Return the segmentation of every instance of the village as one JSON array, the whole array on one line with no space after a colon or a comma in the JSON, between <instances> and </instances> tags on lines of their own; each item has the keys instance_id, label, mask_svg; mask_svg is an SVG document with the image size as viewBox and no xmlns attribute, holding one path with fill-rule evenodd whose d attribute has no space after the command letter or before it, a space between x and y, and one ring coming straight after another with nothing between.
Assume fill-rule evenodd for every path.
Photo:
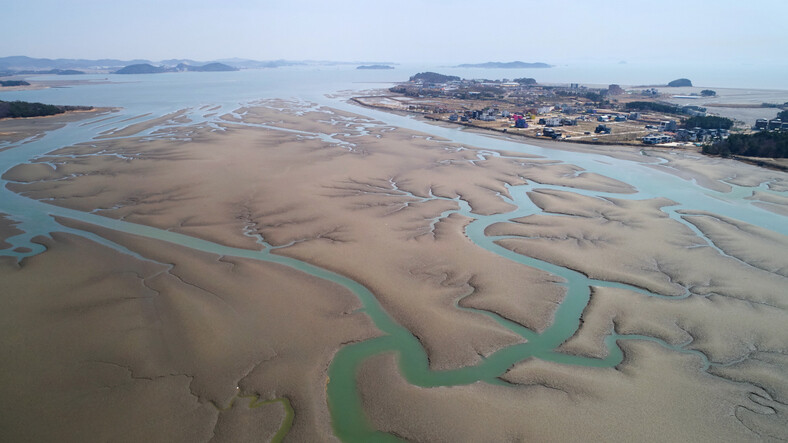
<instances>
[{"instance_id":1,"label":"village","mask_svg":"<svg viewBox=\"0 0 788 443\"><path fill-rule=\"evenodd\" d=\"M567 85L541 85L531 78L492 80L467 80L435 73L421 73L412 77L409 81L390 88L387 94L352 98L359 104L383 109L423 114L425 118L510 134L584 143L639 145L658 145L674 147L695 146L727 138L733 126L733 120L716 117L707 118L706 108L695 106L680 106L662 101L666 95L653 87L637 87L626 90L614 83L605 88L594 88L574 83ZM739 126L736 130L750 130Z\"/></svg>"}]
</instances>

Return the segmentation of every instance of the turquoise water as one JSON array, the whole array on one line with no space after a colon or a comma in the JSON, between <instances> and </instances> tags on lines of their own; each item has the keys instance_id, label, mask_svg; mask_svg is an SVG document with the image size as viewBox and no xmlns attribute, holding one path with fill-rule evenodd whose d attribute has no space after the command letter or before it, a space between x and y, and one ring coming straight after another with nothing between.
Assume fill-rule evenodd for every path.
<instances>
[{"instance_id":1,"label":"turquoise water","mask_svg":"<svg viewBox=\"0 0 788 443\"><path fill-rule=\"evenodd\" d=\"M456 198L457 210L444 212L440 219L456 212L475 220L466 227L466 234L477 245L513 261L540 269L560 277L567 289L567 296L556 312L554 323L540 334L489 312L457 307L491 317L502 326L524 337L528 342L505 348L485 358L477 365L446 371L430 371L427 357L418 340L389 316L368 289L346 277L304 262L274 254L275 249L260 239L262 251L232 248L180 234L58 207L31 200L8 191L3 180L0 192L0 212L11 214L25 233L7 240L15 246L0 253L20 257L42 252L44 248L29 241L33 237L55 231L63 231L84 236L129 254L136 254L97 236L58 224L52 216L68 217L115 230L149 237L203 251L279 263L344 286L360 299L366 312L384 335L378 338L343 347L337 354L329 369L328 401L337 435L345 441L364 441L394 438L371 429L364 416L356 388L355 375L360 364L371 356L392 351L398 355L401 373L410 383L421 386L449 386L476 382L503 383L499 377L516 362L532 357L573 365L610 367L618 364L623 357L616 343L620 340L649 340L676 351L699 355L707 366L714 364L697 352L649 337L610 335L606 341L610 354L604 360L559 354L554 349L577 330L580 316L588 301L591 286L620 287L652 296L663 297L628 285L591 279L575 271L511 252L495 243L496 238L484 235L485 228L491 224L542 212L527 197L527 191L538 189L566 190L589 196L640 199L666 197L678 203L662 209L673 219L688 226L711 247L716 247L695 228L681 219L676 211L684 209L706 211L741 220L788 236L788 225L784 217L758 208L745 199L755 190L770 192L765 184L755 188L735 187L731 193L715 192L636 162L615 159L601 155L556 151L463 131L459 129L432 126L416 119L357 107L325 95L340 91L382 87L388 73L334 68L325 70L309 69L284 69L219 73L193 73L138 76L95 76L96 80L108 78L112 83L0 94L0 100L16 99L54 103L122 107L122 111L97 124L72 123L37 140L24 142L0 153L0 173L60 147L90 140L100 132L130 124L121 120L149 113L151 118L187 108L189 118L196 122L212 122L218 116L260 98L300 99L368 116L389 125L407 128L442 137L467 147L481 147L480 161L503 150L542 156L568 163L633 185L638 192L631 194L614 194L534 183L510 188L511 202L517 209L509 213L486 216L474 214L467 202ZM12 252L17 245L32 248L33 252ZM333 140L330 134L314 134L329 142ZM205 107L221 106L220 110L209 110Z\"/></svg>"}]
</instances>

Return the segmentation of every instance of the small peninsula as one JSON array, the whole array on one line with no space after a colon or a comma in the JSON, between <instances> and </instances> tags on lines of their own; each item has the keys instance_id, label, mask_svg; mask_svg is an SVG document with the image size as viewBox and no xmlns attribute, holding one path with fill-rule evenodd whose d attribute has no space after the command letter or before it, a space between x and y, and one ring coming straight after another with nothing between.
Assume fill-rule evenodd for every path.
<instances>
[{"instance_id":1,"label":"small peninsula","mask_svg":"<svg viewBox=\"0 0 788 443\"><path fill-rule=\"evenodd\" d=\"M64 106L47 104L35 102L14 101L10 102L0 100L0 119L9 118L37 117L55 115L64 113L68 111L88 111L93 109L93 107L87 106Z\"/></svg>"},{"instance_id":2,"label":"small peninsula","mask_svg":"<svg viewBox=\"0 0 788 443\"><path fill-rule=\"evenodd\" d=\"M539 68L550 68L552 65L540 62L531 63L519 61L514 61L512 62L490 62L474 64L461 64L454 67L460 68L473 68L496 69L516 69Z\"/></svg>"}]
</instances>

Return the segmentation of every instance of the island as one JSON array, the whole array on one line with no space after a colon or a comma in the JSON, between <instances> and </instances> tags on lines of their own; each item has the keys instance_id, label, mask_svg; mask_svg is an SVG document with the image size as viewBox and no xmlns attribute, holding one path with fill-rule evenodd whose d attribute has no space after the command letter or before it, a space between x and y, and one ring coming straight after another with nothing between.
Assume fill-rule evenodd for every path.
<instances>
[{"instance_id":1,"label":"island","mask_svg":"<svg viewBox=\"0 0 788 443\"><path fill-rule=\"evenodd\" d=\"M357 67L356 69L361 70L385 70L396 69L392 66L379 64L375 64L373 65L362 65Z\"/></svg>"},{"instance_id":2,"label":"island","mask_svg":"<svg viewBox=\"0 0 788 443\"><path fill-rule=\"evenodd\" d=\"M24 86L28 86L31 84L27 82L22 80L7 80L5 81L0 81L0 87L9 87Z\"/></svg>"},{"instance_id":3,"label":"island","mask_svg":"<svg viewBox=\"0 0 788 443\"><path fill-rule=\"evenodd\" d=\"M171 72L211 72L234 71L238 71L238 69L222 63L215 62L204 65L197 66L181 63L174 67L156 66L146 63L129 65L114 72L116 74L151 74Z\"/></svg>"},{"instance_id":4,"label":"island","mask_svg":"<svg viewBox=\"0 0 788 443\"><path fill-rule=\"evenodd\" d=\"M670 87L692 87L692 83L689 79L683 78L679 78L668 83L667 86Z\"/></svg>"},{"instance_id":5,"label":"island","mask_svg":"<svg viewBox=\"0 0 788 443\"><path fill-rule=\"evenodd\" d=\"M552 65L540 62L531 63L519 61L514 61L512 62L490 62L474 64L461 64L454 67L460 68L473 68L496 69L518 69L541 68L550 68Z\"/></svg>"}]
</instances>

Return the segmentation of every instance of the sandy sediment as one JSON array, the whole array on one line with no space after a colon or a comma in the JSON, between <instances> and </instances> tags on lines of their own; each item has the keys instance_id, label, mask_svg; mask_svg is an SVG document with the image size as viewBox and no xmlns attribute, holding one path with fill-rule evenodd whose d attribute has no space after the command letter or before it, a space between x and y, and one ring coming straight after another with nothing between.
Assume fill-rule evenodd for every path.
<instances>
[{"instance_id":1,"label":"sandy sediment","mask_svg":"<svg viewBox=\"0 0 788 443\"><path fill-rule=\"evenodd\" d=\"M574 269L594 278L625 283L663 295L676 296L689 292L700 295L717 294L783 308L788 306L788 301L781 294L781 290L788 282L785 277L750 265L735 258L720 254L685 225L668 217L660 208L673 203L665 199L636 200L604 199L584 196L562 191L538 190L528 194L535 203L547 212L561 215L535 215L513 220L514 223L498 223L487 228L487 235L511 236L497 241L500 245L520 253Z\"/></svg>"},{"instance_id":2,"label":"sandy sediment","mask_svg":"<svg viewBox=\"0 0 788 443\"><path fill-rule=\"evenodd\" d=\"M175 112L169 113L157 118L149 119L120 128L111 129L101 133L96 139L100 139L122 137L127 137L136 135L142 132L168 123L172 124L187 123L189 120L184 120L185 110L181 110Z\"/></svg>"},{"instance_id":3,"label":"sandy sediment","mask_svg":"<svg viewBox=\"0 0 788 443\"><path fill-rule=\"evenodd\" d=\"M760 191L755 191L749 199L754 201L754 205L781 215L788 216L788 197L773 194Z\"/></svg>"},{"instance_id":4,"label":"sandy sediment","mask_svg":"<svg viewBox=\"0 0 788 443\"><path fill-rule=\"evenodd\" d=\"M408 385L397 373L395 356L391 355L378 356L365 363L358 376L365 408L375 427L413 441L623 441L719 441L719 435L732 441L752 439L757 434L741 424L735 414L745 410L755 411L757 418L773 425L775 417L749 397L765 394L764 390L749 383L736 384L702 372L700 358L668 351L649 342L627 342L623 344L628 359L617 367L609 369L570 367L533 359L516 364L503 378L516 386L494 386L483 383L452 387L421 388Z\"/></svg>"},{"instance_id":5,"label":"sandy sediment","mask_svg":"<svg viewBox=\"0 0 788 443\"><path fill-rule=\"evenodd\" d=\"M452 369L475 363L503 347L525 341L490 317L467 308L488 310L539 332L549 325L565 291L550 274L504 259L473 244L464 233L470 219L455 212L462 198L476 215L511 212L508 186L537 182L606 192L633 193L629 185L551 160L510 153L497 157L415 132L376 124L372 119L297 102L269 101L225 117L224 131L172 124L182 116L170 115L107 135L117 137L154 129L158 137L107 139L63 148L6 172L11 190L55 204L195 236L225 245L258 250L264 240L274 251L346 275L369 288L387 312L423 343L432 369ZM63 219L65 225L94 232L154 261L142 261L83 239L61 234L44 241L50 250L20 263L3 259L0 271L16 295L2 301L0 328L10 334L2 353L37 357L33 359L6 359L0 370L8 381L0 398L20 407L2 425L23 437L73 436L97 420L99 439L128 434L139 440L172 426L185 434L174 439L199 440L215 431L217 438L233 441L248 435L269 439L283 420L280 403L250 409L239 394L288 399L297 413L290 436L297 442L331 438L325 394L326 368L341 344L378 335L351 295L339 287L281 266L202 253ZM505 247L600 278L628 283L670 296L694 293L688 300L655 299L631 291L595 290L580 331L561 348L563 352L599 356L606 353L601 341L611 332L648 334L702 352L715 362L748 358L755 347L766 354L784 352L780 327L788 302L780 291L786 285L777 242L760 252L744 246L767 245L774 239L735 221L695 214L683 214L728 255L711 247L688 226L667 216L661 209L675 203L666 199L634 200L587 197L571 192L536 189L528 195L545 213L491 226L486 234L510 236L497 241ZM617 369L573 368L532 359L518 364L503 377L517 386L475 385L429 389L410 386L398 375L394 356L376 357L362 366L359 381L366 410L377 428L414 440L445 441L509 440L572 441L746 439L778 424L752 396L774 399L766 381L779 366L732 365L740 371L726 379L703 373L701 357L664 349L653 343L622 341L626 359ZM152 417L161 418L148 428L133 429L131 424ZM287 132L242 124L266 124L304 132ZM33 274L54 276L25 287ZM135 406L128 415L115 405ZM34 428L41 416L50 426Z\"/></svg>"},{"instance_id":6,"label":"sandy sediment","mask_svg":"<svg viewBox=\"0 0 788 443\"><path fill-rule=\"evenodd\" d=\"M720 192L730 192L733 185L755 187L768 181L769 188L778 191L788 190L788 183L783 172L766 169L724 158L704 156L700 153L677 151L670 151L666 153L661 151L648 151L652 155L656 155L668 161L665 163L649 166L667 172L689 181L694 179L699 185Z\"/></svg>"},{"instance_id":7,"label":"sandy sediment","mask_svg":"<svg viewBox=\"0 0 788 443\"><path fill-rule=\"evenodd\" d=\"M701 212L679 211L683 214L682 218L693 224L717 246L727 254L762 270L788 277L788 237L773 232L759 227L707 212Z\"/></svg>"},{"instance_id":8,"label":"sandy sediment","mask_svg":"<svg viewBox=\"0 0 788 443\"><path fill-rule=\"evenodd\" d=\"M64 220L67 224L98 233L154 261L142 261L81 238L55 233L52 240L41 239L48 251L15 264L5 262L2 269L4 288L2 329L4 334L2 376L3 427L12 440L76 439L87 434L101 440L154 438L166 434L174 440L191 441L208 440L224 408L234 405L228 417L218 421L219 427L242 423L254 427L260 425L246 416L262 413L232 400L238 395L253 394L268 399L287 397L299 414L291 432L294 438L319 441L331 432L324 390L327 364L341 344L378 335L366 316L353 312L360 306L357 299L341 287L278 265L201 253L185 248ZM270 410L278 420L269 420L275 433L280 425L281 407ZM52 278L35 279L42 274Z\"/></svg>"},{"instance_id":9,"label":"sandy sediment","mask_svg":"<svg viewBox=\"0 0 788 443\"><path fill-rule=\"evenodd\" d=\"M316 132L330 128L350 132L335 138L340 144L275 130L228 124L224 133L196 129L190 140L142 140L106 141L60 149L39 160L56 164L56 171L40 164L18 166L6 176L26 183L12 183L8 187L33 198L47 198L52 203L196 236L227 245L251 249L261 248L252 235L258 234L274 246L291 246L278 251L351 277L371 288L388 312L424 342L434 368L448 368L476 362L483 356L522 340L487 316L457 309L455 303L492 310L507 318L539 331L548 325L563 291L548 274L518 265L474 246L463 234L465 220L454 216L438 221L443 212L458 208L455 197L467 200L475 213L492 214L515 209L501 197L509 194L505 184L523 184L524 162L537 161L528 157L478 159L476 152L405 130L374 126L353 132L355 116L330 113L305 116L282 112L281 119L294 119L301 131ZM561 181L567 173L565 166L548 164L540 167L540 179ZM579 186L615 188L619 185L581 176L570 179Z\"/></svg>"},{"instance_id":10,"label":"sandy sediment","mask_svg":"<svg viewBox=\"0 0 788 443\"><path fill-rule=\"evenodd\" d=\"M603 358L608 352L603 342L604 337L613 332L624 335L643 335L661 339L673 345L681 345L688 349L698 350L708 357L712 363L728 363L746 358L755 349L767 352L788 352L788 330L780 326L788 320L788 314L785 309L714 295L707 297L694 296L680 300L674 300L652 297L622 289L594 287L590 302L584 311L582 325L575 335L561 346L560 351L568 353Z\"/></svg>"},{"instance_id":11,"label":"sandy sediment","mask_svg":"<svg viewBox=\"0 0 788 443\"><path fill-rule=\"evenodd\" d=\"M6 242L5 239L22 233L24 232L14 227L19 223L7 217L8 215L0 212L0 249L6 249L12 246L11 244Z\"/></svg>"},{"instance_id":12,"label":"sandy sediment","mask_svg":"<svg viewBox=\"0 0 788 443\"><path fill-rule=\"evenodd\" d=\"M11 148L3 144L12 144L31 137L40 136L46 132L61 128L68 123L102 115L114 111L110 108L96 108L90 111L70 111L65 113L52 116L21 118L16 118L0 119L0 152Z\"/></svg>"}]
</instances>

